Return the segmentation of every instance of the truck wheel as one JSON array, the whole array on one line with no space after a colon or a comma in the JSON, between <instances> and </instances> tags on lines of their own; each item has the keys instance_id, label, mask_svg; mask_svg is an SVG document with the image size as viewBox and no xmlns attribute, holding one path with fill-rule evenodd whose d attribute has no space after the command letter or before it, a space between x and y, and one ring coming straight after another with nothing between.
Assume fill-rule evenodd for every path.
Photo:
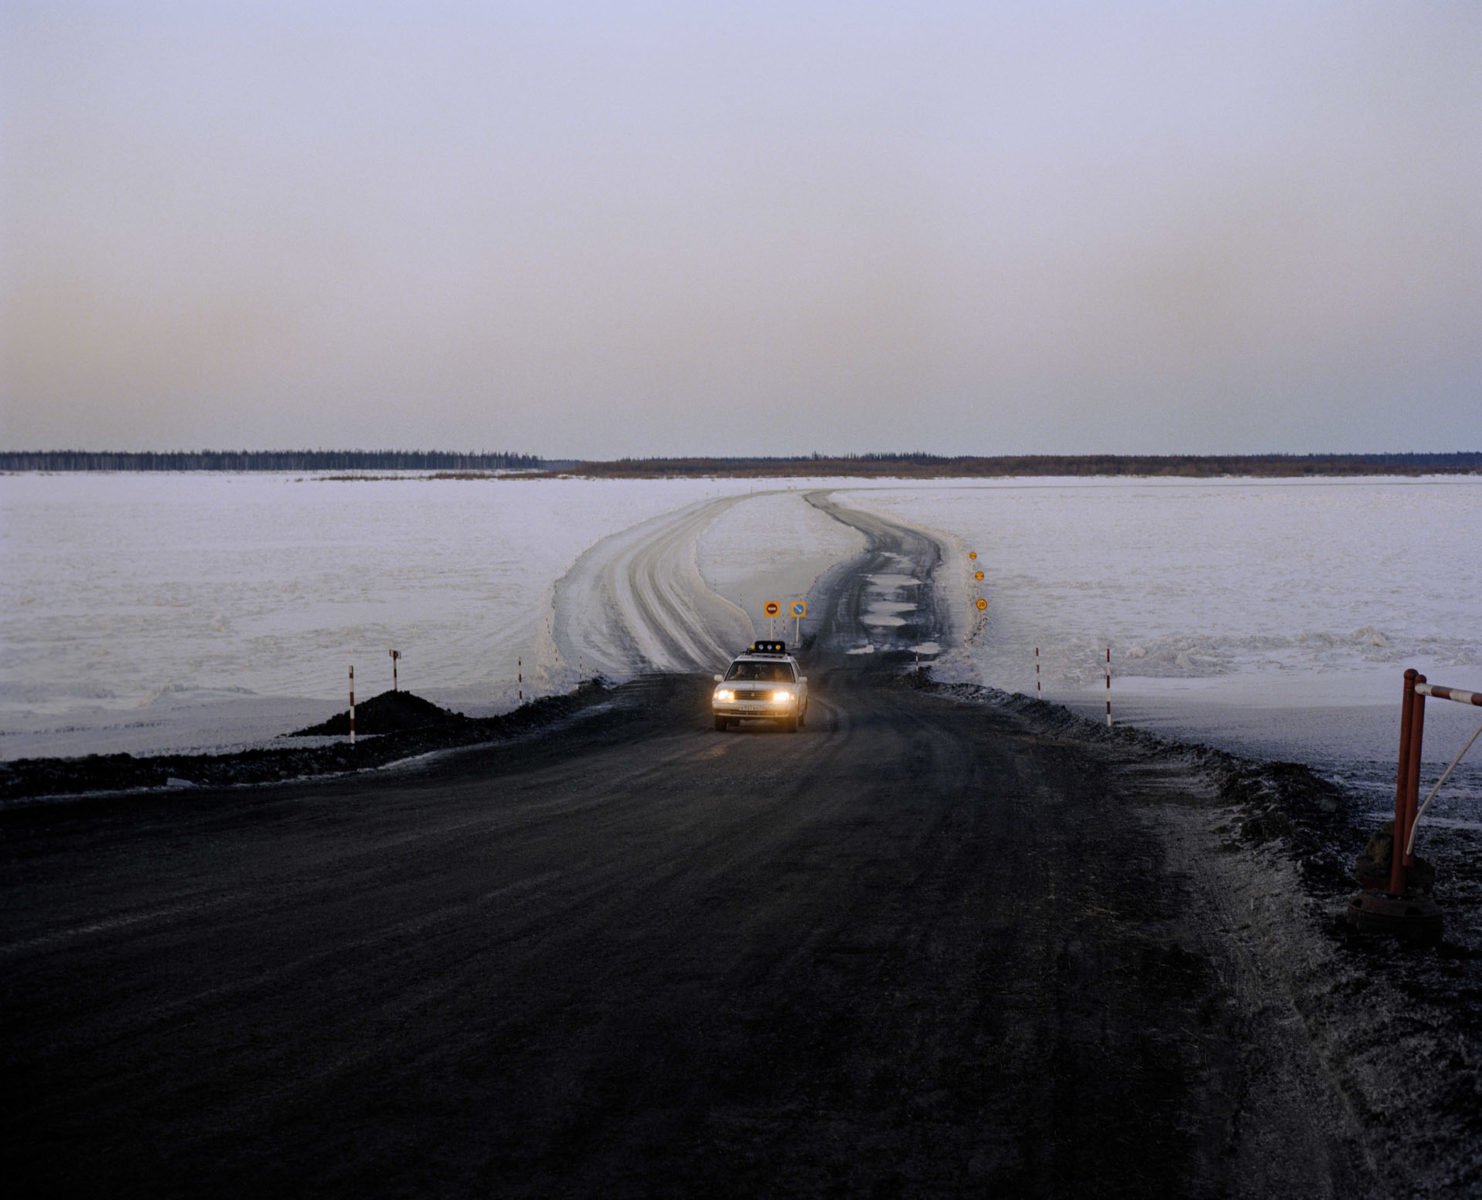
<instances>
[{"instance_id":1,"label":"truck wheel","mask_svg":"<svg viewBox=\"0 0 1482 1200\"><path fill-rule=\"evenodd\" d=\"M722 716L715 716L714 721L715 729L722 732L726 731L728 727L728 719Z\"/></svg>"}]
</instances>

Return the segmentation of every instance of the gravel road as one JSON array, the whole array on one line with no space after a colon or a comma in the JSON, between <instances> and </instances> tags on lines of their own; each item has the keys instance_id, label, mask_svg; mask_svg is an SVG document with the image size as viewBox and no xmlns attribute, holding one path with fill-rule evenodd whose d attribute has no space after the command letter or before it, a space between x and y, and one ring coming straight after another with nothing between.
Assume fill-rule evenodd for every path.
<instances>
[{"instance_id":1,"label":"gravel road","mask_svg":"<svg viewBox=\"0 0 1482 1200\"><path fill-rule=\"evenodd\" d=\"M60 804L3 814L0 976L6 1051L4 1163L25 1196L766 1196L1380 1196L1421 1176L1396 1172L1309 1019L1239 925L1223 860L1212 856L1211 778L1134 740L1092 737L1018 707L968 704L912 684L889 653L849 657L870 575L935 568L936 545L874 520L858 520L871 549L829 582L826 627L805 656L814 703L805 731L714 733L705 706L708 681L681 675L650 676L620 690L607 710L563 731L512 746L463 750L414 767L315 783L150 796L83 814ZM945 617L926 608L891 633L901 646L938 633Z\"/></svg>"}]
</instances>

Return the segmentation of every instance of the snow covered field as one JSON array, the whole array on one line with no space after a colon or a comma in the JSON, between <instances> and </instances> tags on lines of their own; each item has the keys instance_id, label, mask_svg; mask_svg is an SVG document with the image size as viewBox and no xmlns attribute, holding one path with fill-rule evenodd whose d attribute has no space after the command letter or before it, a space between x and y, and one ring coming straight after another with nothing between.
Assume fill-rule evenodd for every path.
<instances>
[{"instance_id":1,"label":"snow covered field","mask_svg":"<svg viewBox=\"0 0 1482 1200\"><path fill-rule=\"evenodd\" d=\"M979 551L990 607L986 624L967 641L943 646L937 676L1032 693L1037 644L1046 698L1100 711L1104 648L1112 647L1117 719L1260 755L1304 760L1374 792L1378 805L1391 783L1400 672L1412 664L1443 684L1482 689L1482 480L1035 480L964 482L451 480L193 474L0 476L0 757L244 746L325 717L344 698L346 667L354 662L361 698L390 687L389 648L400 648L403 686L477 716L513 705L521 668L526 696L564 689L596 671L619 678L643 669L714 670L737 644L763 628L762 600L804 597L822 571L858 550L861 538L803 501L806 490L830 488L839 502L935 531L950 550L944 585L963 614L972 613L967 549ZM1448 759L1482 716L1435 701L1427 713L1427 758ZM1475 766L1463 773L1461 796L1482 795Z\"/></svg>"},{"instance_id":2,"label":"snow covered field","mask_svg":"<svg viewBox=\"0 0 1482 1200\"><path fill-rule=\"evenodd\" d=\"M326 717L345 699L348 665L355 664L360 699L391 687L390 648L400 649L402 686L476 716L514 707L522 667L524 696L570 688L582 672L622 677L644 668L720 669L729 651L710 646L711 658L645 657L653 642L603 566L627 547L664 534L661 551L644 555L694 586L696 565L729 601L758 614L762 600L802 595L826 566L858 549L859 538L801 501L750 481L433 480L416 476L361 480L253 474L0 475L0 757L220 749L252 744ZM563 590L560 629L555 625L554 585L581 560L594 570ZM744 616L724 632L732 639L753 634Z\"/></svg>"},{"instance_id":3,"label":"snow covered field","mask_svg":"<svg viewBox=\"0 0 1482 1200\"><path fill-rule=\"evenodd\" d=\"M1413 665L1435 682L1482 691L1482 479L1452 478L1356 480L1029 479L923 485L843 494L847 503L938 530L956 546L957 564L945 581L968 612L973 584L966 552L977 551L991 608L982 633L942 656L936 676L1034 694L1037 645L1044 697L1096 716L1104 710L1104 650L1112 649L1114 714L1117 720L1259 756L1302 760L1374 794L1379 805L1393 789L1401 673ZM1482 711L1434 700L1427 705L1426 759L1444 766L1482 719ZM1447 795L1482 798L1481 743Z\"/></svg>"}]
</instances>

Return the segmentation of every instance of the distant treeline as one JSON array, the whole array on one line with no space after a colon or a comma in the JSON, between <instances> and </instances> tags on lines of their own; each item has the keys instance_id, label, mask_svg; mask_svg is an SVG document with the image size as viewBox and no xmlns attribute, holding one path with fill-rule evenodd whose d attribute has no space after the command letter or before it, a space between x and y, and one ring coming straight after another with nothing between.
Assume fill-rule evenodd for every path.
<instances>
[{"instance_id":1,"label":"distant treeline","mask_svg":"<svg viewBox=\"0 0 1482 1200\"><path fill-rule=\"evenodd\" d=\"M629 458L607 461L545 460L537 456L506 452L461 453L441 451L239 451L103 452L68 450L64 451L0 451L0 471L439 471L472 472L511 470L617 478L847 476L931 477L1080 476L1278 477L1451 474L1482 474L1482 452L1368 454L1163 456L1093 455L942 456L923 453L814 454L794 457L737 457Z\"/></svg>"},{"instance_id":2,"label":"distant treeline","mask_svg":"<svg viewBox=\"0 0 1482 1200\"><path fill-rule=\"evenodd\" d=\"M739 476L746 477L827 476L951 477L1056 476L1163 476L1196 477L1239 476L1270 477L1455 474L1482 473L1482 452L1445 453L1167 456L1089 455L1078 456L1036 455L977 457L947 457L921 453L876 453L791 457L650 458L548 465L548 470L602 477L641 477Z\"/></svg>"},{"instance_id":3,"label":"distant treeline","mask_svg":"<svg viewBox=\"0 0 1482 1200\"><path fill-rule=\"evenodd\" d=\"M29 452L0 451L0 471L219 471L446 470L466 471L540 468L544 463L536 456L505 452L462 453L439 451L362 451L358 450L121 452L64 450Z\"/></svg>"}]
</instances>

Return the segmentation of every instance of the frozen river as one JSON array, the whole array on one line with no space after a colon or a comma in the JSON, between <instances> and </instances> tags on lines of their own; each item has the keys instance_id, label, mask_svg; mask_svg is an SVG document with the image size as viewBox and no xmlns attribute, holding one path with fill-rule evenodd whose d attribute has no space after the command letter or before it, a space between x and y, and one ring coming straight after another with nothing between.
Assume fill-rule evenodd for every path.
<instances>
[{"instance_id":1,"label":"frozen river","mask_svg":"<svg viewBox=\"0 0 1482 1200\"><path fill-rule=\"evenodd\" d=\"M582 675L702 666L645 659L642 644L594 645L590 631L610 622L616 598L599 588L566 597L560 653L554 626L557 580L597 558L683 522L686 536L668 539L665 558L705 573L687 576L701 603L712 587L741 612L757 612L773 588L800 597L825 567L859 549L860 539L792 496L747 481L595 482L580 480L377 478L202 474L0 475L0 757L238 747L323 719L346 697L348 666L355 665L360 699L391 687L390 648L401 650L400 681L408 689L476 716L506 710L525 697L571 688ZM705 520L684 519L691 509L705 510Z\"/></svg>"},{"instance_id":2,"label":"frozen river","mask_svg":"<svg viewBox=\"0 0 1482 1200\"><path fill-rule=\"evenodd\" d=\"M1482 480L1463 478L1294 481L1113 479L960 481L623 481L389 478L355 480L277 475L180 474L0 476L0 757L250 745L325 715L341 702L352 662L362 698L390 686L390 648L400 649L402 685L473 714L493 712L598 671L616 677L648 669L712 670L736 641L764 628L762 602L806 597L820 572L858 550L860 538L803 501L810 489L930 531L947 550L939 582L963 620L935 666L938 677L1033 693L1036 645L1045 697L1096 713L1104 701L1104 650L1112 649L1117 719L1266 756L1307 760L1382 797L1392 766L1400 673L1413 664L1437 682L1482 689ZM1447 759L1476 725L1474 710L1433 702L1428 709L1427 758ZM883 580L880 621L901 619L920 598ZM1476 768L1464 772L1459 796L1477 795ZM990 606L981 626L971 604L980 589ZM661 607L677 630L650 622Z\"/></svg>"},{"instance_id":3,"label":"frozen river","mask_svg":"<svg viewBox=\"0 0 1482 1200\"><path fill-rule=\"evenodd\" d=\"M961 611L972 601L972 569L983 569L990 614L981 632L946 653L936 675L1034 694L1037 646L1043 697L1099 717L1105 705L1105 650L1112 650L1114 715L1119 721L1256 755L1305 761L1381 797L1392 791L1402 670L1413 665L1435 682L1482 691L1482 479L1450 478L1361 480L1022 479L873 491L852 500L883 514L942 528L956 540L957 563L941 584L959 590ZM1445 765L1482 719L1482 711L1433 701L1427 706L1426 758ZM1482 773L1473 765L1458 781L1476 794ZM1482 761L1482 744L1467 761Z\"/></svg>"}]
</instances>

